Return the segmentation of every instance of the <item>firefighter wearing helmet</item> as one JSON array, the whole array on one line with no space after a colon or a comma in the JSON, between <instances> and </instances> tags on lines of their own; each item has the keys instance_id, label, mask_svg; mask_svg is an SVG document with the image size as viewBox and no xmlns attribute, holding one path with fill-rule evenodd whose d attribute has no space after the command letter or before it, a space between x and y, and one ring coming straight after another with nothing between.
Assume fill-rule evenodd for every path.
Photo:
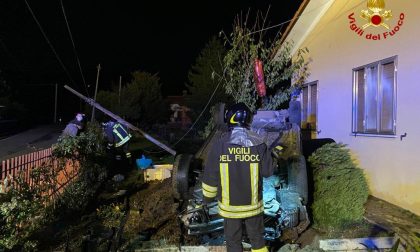
<instances>
[{"instance_id":1,"label":"firefighter wearing helmet","mask_svg":"<svg viewBox=\"0 0 420 252\"><path fill-rule=\"evenodd\" d=\"M224 232L228 252L243 251L242 244L242 225L244 224L247 234L252 246L252 251L259 252L268 251L263 236L264 232L263 215L264 208L262 198L262 177L268 177L272 175L274 170L271 154L263 140L260 136L249 129L252 115L248 107L243 103L239 103L230 107L225 114L225 121L229 127L229 131L223 133L211 148L205 164L202 185L204 200L204 205L216 198L218 202L219 213L224 219Z\"/></svg>"},{"instance_id":2,"label":"firefighter wearing helmet","mask_svg":"<svg viewBox=\"0 0 420 252\"><path fill-rule=\"evenodd\" d=\"M108 144L107 148L110 150L116 150L115 160L122 160L121 154L124 154L127 161L131 165L131 154L129 150L129 141L132 137L128 130L126 126L111 120L103 124L104 131L107 141L108 139Z\"/></svg>"},{"instance_id":3,"label":"firefighter wearing helmet","mask_svg":"<svg viewBox=\"0 0 420 252\"><path fill-rule=\"evenodd\" d=\"M68 123L63 131L62 136L67 136L76 137L84 127L85 121L85 114L81 113L76 113L76 114L75 118Z\"/></svg>"}]
</instances>

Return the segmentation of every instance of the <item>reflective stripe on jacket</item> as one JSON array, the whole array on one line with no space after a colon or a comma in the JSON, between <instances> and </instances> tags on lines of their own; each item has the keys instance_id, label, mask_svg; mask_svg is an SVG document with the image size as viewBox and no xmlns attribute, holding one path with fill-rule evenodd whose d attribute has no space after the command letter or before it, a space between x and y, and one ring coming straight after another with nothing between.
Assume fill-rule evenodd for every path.
<instances>
[{"instance_id":1,"label":"reflective stripe on jacket","mask_svg":"<svg viewBox=\"0 0 420 252\"><path fill-rule=\"evenodd\" d=\"M252 141L255 145L248 142L245 146L240 144L245 142L232 141L233 134L230 132L222 135L212 146L206 160L202 182L203 195L206 202L217 196L219 210L219 214L226 218L245 218L254 216L263 212L264 208L262 200L262 176L267 177L272 175L274 168L272 162L271 155L265 143ZM245 136L243 131L241 137Z\"/></svg>"},{"instance_id":2,"label":"reflective stripe on jacket","mask_svg":"<svg viewBox=\"0 0 420 252\"><path fill-rule=\"evenodd\" d=\"M121 124L118 123L113 126L113 131L112 131L115 137L116 135L115 143L115 147L119 147L126 143L131 137L131 136L127 131Z\"/></svg>"}]
</instances>

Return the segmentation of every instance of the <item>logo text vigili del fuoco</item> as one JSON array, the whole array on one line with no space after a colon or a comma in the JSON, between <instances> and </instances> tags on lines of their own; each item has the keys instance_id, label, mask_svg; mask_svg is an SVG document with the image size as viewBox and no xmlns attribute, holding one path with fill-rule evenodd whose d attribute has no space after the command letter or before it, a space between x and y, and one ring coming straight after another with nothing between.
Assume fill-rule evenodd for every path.
<instances>
[{"instance_id":1,"label":"logo text vigili del fuoco","mask_svg":"<svg viewBox=\"0 0 420 252\"><path fill-rule=\"evenodd\" d=\"M350 24L349 28L359 36L369 40L381 40L390 38L396 35L403 25L405 16L404 13L400 13L397 17L396 22L391 10L385 10L385 0L367 0L367 10L362 10L360 16L362 18L367 22L362 25L358 25L356 21L356 15L354 12L348 15L349 23ZM372 29L366 29L370 27L376 28L381 27L385 29L378 29L374 32L372 32ZM392 27L389 23L391 23L394 18ZM382 30L387 29L384 31Z\"/></svg>"}]
</instances>

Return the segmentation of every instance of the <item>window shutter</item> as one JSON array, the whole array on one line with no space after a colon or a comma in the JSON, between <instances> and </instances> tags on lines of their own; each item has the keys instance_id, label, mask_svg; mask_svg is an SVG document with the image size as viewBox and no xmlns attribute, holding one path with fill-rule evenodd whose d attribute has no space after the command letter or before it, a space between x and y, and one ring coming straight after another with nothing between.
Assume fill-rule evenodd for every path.
<instances>
[{"instance_id":1,"label":"window shutter","mask_svg":"<svg viewBox=\"0 0 420 252\"><path fill-rule=\"evenodd\" d=\"M366 77L365 82L366 88L365 93L366 91L365 100L366 111L365 118L365 128L366 132L377 132L377 127L378 105L378 66L371 66L366 68Z\"/></svg>"},{"instance_id":2,"label":"window shutter","mask_svg":"<svg viewBox=\"0 0 420 252\"><path fill-rule=\"evenodd\" d=\"M393 117L394 111L394 75L395 67L393 62L385 64L383 66L382 64L381 88L380 92L382 97L380 106L381 112L380 110L381 116L380 131L386 133L392 133L394 129L394 121Z\"/></svg>"},{"instance_id":3,"label":"window shutter","mask_svg":"<svg viewBox=\"0 0 420 252\"><path fill-rule=\"evenodd\" d=\"M317 109L317 85L315 84L310 86L310 111L311 109L309 117L312 129L316 129L316 125Z\"/></svg>"},{"instance_id":4,"label":"window shutter","mask_svg":"<svg viewBox=\"0 0 420 252\"><path fill-rule=\"evenodd\" d=\"M302 123L304 123L303 126L306 127L306 122L308 122L308 86L307 86L303 88L302 93Z\"/></svg>"},{"instance_id":5,"label":"window shutter","mask_svg":"<svg viewBox=\"0 0 420 252\"><path fill-rule=\"evenodd\" d=\"M357 126L356 132L364 132L365 111L365 73L364 69L363 69L356 71L357 91L357 114L356 118Z\"/></svg>"}]
</instances>

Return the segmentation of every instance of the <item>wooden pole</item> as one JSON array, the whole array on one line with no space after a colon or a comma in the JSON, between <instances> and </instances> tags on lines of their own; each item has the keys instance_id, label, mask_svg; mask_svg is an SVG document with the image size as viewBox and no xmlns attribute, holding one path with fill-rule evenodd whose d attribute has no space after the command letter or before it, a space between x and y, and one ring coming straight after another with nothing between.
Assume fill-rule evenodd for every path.
<instances>
[{"instance_id":1,"label":"wooden pole","mask_svg":"<svg viewBox=\"0 0 420 252\"><path fill-rule=\"evenodd\" d=\"M103 107L93 99L86 97L70 87L66 85L64 87L71 92L95 108L96 108L117 121L125 125L130 129L140 133L147 139L153 143L157 145L171 154L175 156L177 152L168 146L157 140L145 132L126 121L117 115L115 114Z\"/></svg>"},{"instance_id":2,"label":"wooden pole","mask_svg":"<svg viewBox=\"0 0 420 252\"><path fill-rule=\"evenodd\" d=\"M96 99L98 87L99 76L101 68L100 64L98 64L97 68L97 72L96 83L94 97L94 101L96 101ZM95 108L94 105L92 109L91 122L93 122L95 118Z\"/></svg>"}]
</instances>

